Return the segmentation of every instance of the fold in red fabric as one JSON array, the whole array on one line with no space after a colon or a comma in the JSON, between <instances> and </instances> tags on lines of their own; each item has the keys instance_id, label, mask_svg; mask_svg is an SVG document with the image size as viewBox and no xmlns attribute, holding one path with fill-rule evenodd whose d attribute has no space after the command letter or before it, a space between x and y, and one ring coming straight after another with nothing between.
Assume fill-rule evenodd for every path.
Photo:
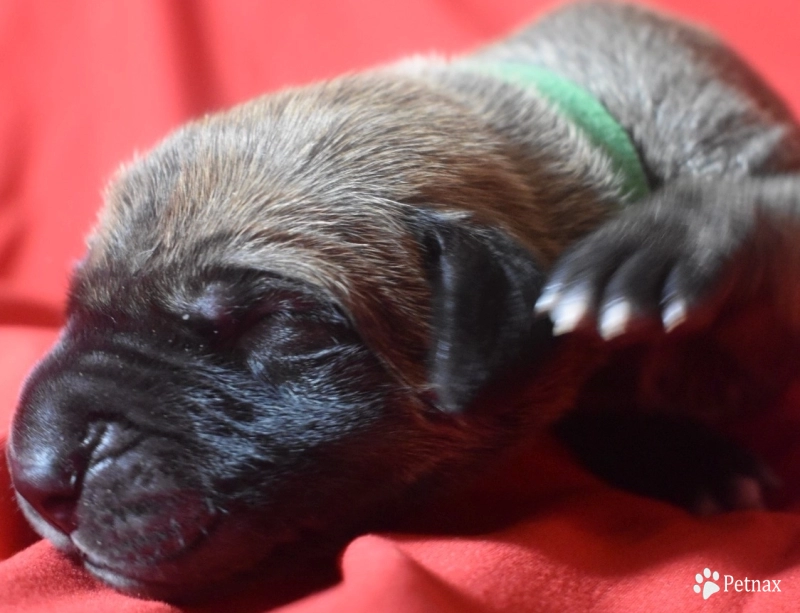
<instances>
[{"instance_id":1,"label":"fold in red fabric","mask_svg":"<svg viewBox=\"0 0 800 613\"><path fill-rule=\"evenodd\" d=\"M76 3L0 2L0 319L0 445L4 439L22 380L57 335L69 271L78 257L101 200L101 189L117 165L189 118L289 84L298 84L387 61L412 52L465 50L517 26L552 3L535 0L337 0L298 0L282 3L256 3L245 0L117 2L87 1ZM366 535L351 541L340 558L341 578L319 582L312 572L272 586L252 577L235 590L205 604L180 608L123 596L99 584L33 535L15 505L5 462L0 461L0 613L220 611L259 613L280 605L288 613L401 611L478 613L542 611L796 611L800 584L800 506L793 504L781 511L743 512L700 519L663 504L618 492L582 472L548 439L504 455L460 497L441 502L399 533ZM798 109L800 101L795 59L800 53L800 4L793 0L665 0L657 5L709 24L733 44ZM783 477L790 499L800 499L800 380L748 433ZM709 580L721 589L704 600L702 592Z\"/></svg>"}]
</instances>

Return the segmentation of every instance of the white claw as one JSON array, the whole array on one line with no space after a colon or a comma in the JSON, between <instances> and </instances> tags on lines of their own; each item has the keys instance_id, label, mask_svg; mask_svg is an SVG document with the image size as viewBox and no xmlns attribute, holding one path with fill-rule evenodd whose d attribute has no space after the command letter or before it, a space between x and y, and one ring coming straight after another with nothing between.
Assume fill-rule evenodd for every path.
<instances>
[{"instance_id":1,"label":"white claw","mask_svg":"<svg viewBox=\"0 0 800 613\"><path fill-rule=\"evenodd\" d=\"M674 299L664 309L662 315L662 320L666 331L669 332L681 324L686 320L687 312L687 306L685 300L681 299Z\"/></svg>"},{"instance_id":2,"label":"white claw","mask_svg":"<svg viewBox=\"0 0 800 613\"><path fill-rule=\"evenodd\" d=\"M559 286L549 286L542 292L537 301L534 308L536 314L543 314L549 312L554 306L560 296Z\"/></svg>"},{"instance_id":3,"label":"white claw","mask_svg":"<svg viewBox=\"0 0 800 613\"><path fill-rule=\"evenodd\" d=\"M625 333L629 322L631 318L632 310L630 303L622 298L614 301L607 307L603 311L600 319L599 330L602 337L607 340L611 339Z\"/></svg>"},{"instance_id":4,"label":"white claw","mask_svg":"<svg viewBox=\"0 0 800 613\"><path fill-rule=\"evenodd\" d=\"M553 323L553 334L557 336L571 332L576 328L586 316L589 309L585 294L581 292L563 297L553 311L551 316Z\"/></svg>"}]
</instances>

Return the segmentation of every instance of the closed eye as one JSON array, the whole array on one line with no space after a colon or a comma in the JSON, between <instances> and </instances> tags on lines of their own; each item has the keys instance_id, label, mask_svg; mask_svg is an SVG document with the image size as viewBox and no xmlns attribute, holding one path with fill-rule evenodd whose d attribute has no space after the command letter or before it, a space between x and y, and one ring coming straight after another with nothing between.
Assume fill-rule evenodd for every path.
<instances>
[{"instance_id":1,"label":"closed eye","mask_svg":"<svg viewBox=\"0 0 800 613\"><path fill-rule=\"evenodd\" d=\"M348 325L349 320L339 307L324 297L318 296L319 290L297 281L264 273L244 272L233 273L227 272L222 279L206 281L190 300L176 300L181 306L181 311L170 316L177 325L201 337L215 348L224 349L238 345L242 339L261 330L270 329L274 322L278 331L285 322L301 319L308 322L327 322L340 326Z\"/></svg>"}]
</instances>

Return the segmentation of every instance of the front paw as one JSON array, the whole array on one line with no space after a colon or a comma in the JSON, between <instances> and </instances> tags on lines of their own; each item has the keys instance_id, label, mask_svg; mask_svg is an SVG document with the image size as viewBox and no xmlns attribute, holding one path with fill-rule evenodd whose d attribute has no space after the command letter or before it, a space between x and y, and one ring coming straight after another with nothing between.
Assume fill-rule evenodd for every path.
<instances>
[{"instance_id":1,"label":"front paw","mask_svg":"<svg viewBox=\"0 0 800 613\"><path fill-rule=\"evenodd\" d=\"M646 201L633 205L570 248L556 263L536 305L537 312L549 314L553 322L555 334L563 334L585 326L595 327L604 338L608 339L645 327L659 326L669 331L687 321L710 296L724 294L725 282L732 268L732 261L742 254L751 232L753 214L745 207L726 207L724 202L703 202L704 195L690 190L671 190L654 195Z\"/></svg>"}]
</instances>

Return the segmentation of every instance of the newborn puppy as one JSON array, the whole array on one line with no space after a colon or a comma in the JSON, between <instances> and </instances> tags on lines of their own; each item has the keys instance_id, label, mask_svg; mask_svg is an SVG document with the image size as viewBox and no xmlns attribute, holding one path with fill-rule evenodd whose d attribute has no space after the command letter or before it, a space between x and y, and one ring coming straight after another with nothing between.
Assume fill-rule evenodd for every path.
<instances>
[{"instance_id":1,"label":"newborn puppy","mask_svg":"<svg viewBox=\"0 0 800 613\"><path fill-rule=\"evenodd\" d=\"M585 411L583 390L600 382L627 337L649 357L633 360L636 388L686 366L683 343L712 336L720 317L753 304L765 306L776 327L795 333L796 234L800 192L800 132L785 107L743 63L710 35L637 7L590 2L562 9L504 41L456 60L418 59L274 94L190 123L121 170L108 189L105 207L72 280L65 327L55 347L28 378L14 422L7 453L20 506L37 531L113 587L144 597L175 598L265 561L352 533L380 511L466 475L493 453L569 414L558 429L581 457L614 482L700 511L757 505L768 478L755 459L686 416L707 424L730 413L723 397L650 395L606 413ZM606 460L631 440L665 442L657 467L634 461L635 475ZM680 461L711 455L713 470L687 470Z\"/></svg>"}]
</instances>

